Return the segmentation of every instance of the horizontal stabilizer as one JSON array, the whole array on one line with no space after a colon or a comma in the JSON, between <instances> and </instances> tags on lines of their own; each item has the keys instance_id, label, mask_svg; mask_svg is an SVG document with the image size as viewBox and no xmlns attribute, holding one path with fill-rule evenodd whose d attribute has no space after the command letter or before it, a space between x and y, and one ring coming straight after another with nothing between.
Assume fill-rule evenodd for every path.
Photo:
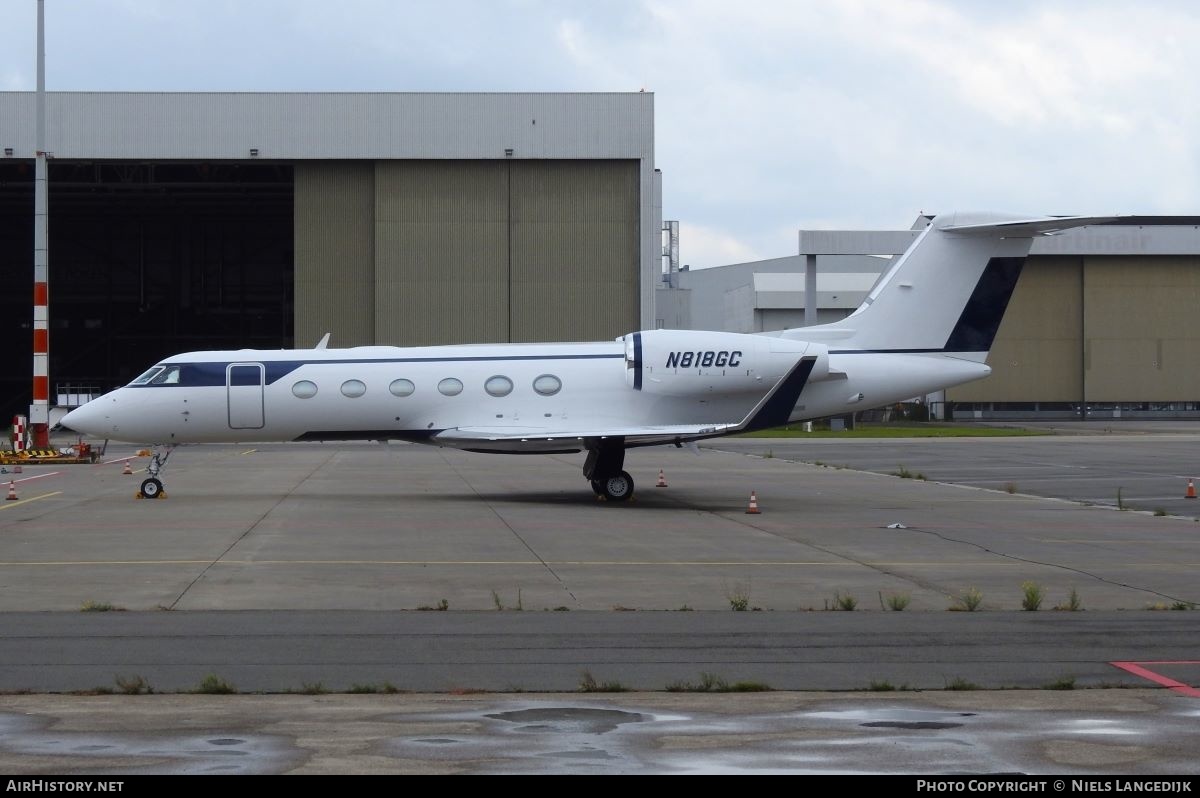
<instances>
[{"instance_id":1,"label":"horizontal stabilizer","mask_svg":"<svg viewBox=\"0 0 1200 798\"><path fill-rule=\"evenodd\" d=\"M957 225L952 223L941 227L942 231L963 235L973 235L1011 237L1028 237L1040 235L1051 235L1069 229L1084 226L1107 224L1119 221L1126 217L1118 215L1112 216L1085 216L1043 217L1030 219Z\"/></svg>"}]
</instances>

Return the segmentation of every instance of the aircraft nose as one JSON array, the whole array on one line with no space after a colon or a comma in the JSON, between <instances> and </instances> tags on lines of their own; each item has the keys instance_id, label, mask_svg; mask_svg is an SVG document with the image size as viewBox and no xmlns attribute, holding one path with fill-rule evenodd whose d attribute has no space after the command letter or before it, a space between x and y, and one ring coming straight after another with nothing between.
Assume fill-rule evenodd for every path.
<instances>
[{"instance_id":1,"label":"aircraft nose","mask_svg":"<svg viewBox=\"0 0 1200 798\"><path fill-rule=\"evenodd\" d=\"M64 429L77 433L98 436L103 434L103 425L106 417L100 406L102 402L98 399L87 403L67 413L60 421L60 426Z\"/></svg>"}]
</instances>

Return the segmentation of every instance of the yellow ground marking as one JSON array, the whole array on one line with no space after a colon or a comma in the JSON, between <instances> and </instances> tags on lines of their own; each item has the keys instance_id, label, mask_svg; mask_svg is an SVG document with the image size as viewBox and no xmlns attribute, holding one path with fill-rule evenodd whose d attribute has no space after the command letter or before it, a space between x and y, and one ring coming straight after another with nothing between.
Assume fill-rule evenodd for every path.
<instances>
[{"instance_id":1,"label":"yellow ground marking","mask_svg":"<svg viewBox=\"0 0 1200 798\"><path fill-rule=\"evenodd\" d=\"M63 491L55 491L50 493L11 502L4 502L2 506L0 506L0 510L9 509L42 499L61 494Z\"/></svg>"}]
</instances>

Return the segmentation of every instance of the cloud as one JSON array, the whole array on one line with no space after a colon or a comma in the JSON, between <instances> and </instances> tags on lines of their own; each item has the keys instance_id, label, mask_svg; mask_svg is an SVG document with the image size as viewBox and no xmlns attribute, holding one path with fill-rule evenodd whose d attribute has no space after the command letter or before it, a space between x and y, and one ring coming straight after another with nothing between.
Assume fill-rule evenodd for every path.
<instances>
[{"instance_id":1,"label":"cloud","mask_svg":"<svg viewBox=\"0 0 1200 798\"><path fill-rule=\"evenodd\" d=\"M1131 114L1139 104L1139 96L1156 83L1177 83L1169 61L1186 56L1176 48L1163 49L1164 42L1197 33L1195 15L1165 12L1131 13L1129 8L1071 6L1068 12L1048 3L999 20L967 13L973 6L912 2L883 4L853 0L838 5L850 25L863 32L863 43L909 60L923 71L927 80L937 81L960 102L1006 126L1065 124L1076 128L1097 125L1110 132L1127 133L1135 127Z\"/></svg>"},{"instance_id":2,"label":"cloud","mask_svg":"<svg viewBox=\"0 0 1200 798\"><path fill-rule=\"evenodd\" d=\"M1200 8L1190 2L1024 0L996 3L949 0L751 0L733 5L723 0L405 0L271 0L180 3L167 0L56 0L47 7L50 86L59 90L472 91L654 91L656 108L656 164L664 173L664 216L684 222L682 247L692 265L791 254L797 228L828 219L841 226L906 227L920 210L997 209L1036 213L1105 212L1194 213L1200 210L1200 174L1195 142L1200 140ZM21 2L12 11L9 46L0 51L0 86L32 88L34 5Z\"/></svg>"},{"instance_id":3,"label":"cloud","mask_svg":"<svg viewBox=\"0 0 1200 798\"><path fill-rule=\"evenodd\" d=\"M765 256L744 241L737 238L726 231L683 222L680 222L680 253L681 265L687 265L693 269L699 269L722 265L759 260Z\"/></svg>"},{"instance_id":4,"label":"cloud","mask_svg":"<svg viewBox=\"0 0 1200 798\"><path fill-rule=\"evenodd\" d=\"M30 81L23 73L16 69L6 69L0 72L0 90L5 91L19 91L25 89Z\"/></svg>"},{"instance_id":5,"label":"cloud","mask_svg":"<svg viewBox=\"0 0 1200 798\"><path fill-rule=\"evenodd\" d=\"M576 26L568 53L580 69L600 75L647 73L657 101L657 160L664 173L664 213L704 229L724 230L770 256L789 254L794 246L794 219L858 219L866 226L907 227L917 212L972 208L1061 213L1102 211L1195 212L1200 195L1193 144L1200 136L1200 93L1191 77L1200 73L1200 56L1183 44L1200 34L1200 17L1191 5L1166 3L1126 4L891 2L848 1L835 3L755 2L742 4L646 2L647 33L631 42L602 37Z\"/></svg>"}]
</instances>

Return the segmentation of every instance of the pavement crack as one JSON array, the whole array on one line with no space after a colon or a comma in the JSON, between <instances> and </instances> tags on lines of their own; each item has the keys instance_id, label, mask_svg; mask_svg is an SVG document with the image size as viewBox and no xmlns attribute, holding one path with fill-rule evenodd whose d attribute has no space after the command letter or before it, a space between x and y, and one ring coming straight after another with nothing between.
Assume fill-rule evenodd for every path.
<instances>
[{"instance_id":1,"label":"pavement crack","mask_svg":"<svg viewBox=\"0 0 1200 798\"><path fill-rule=\"evenodd\" d=\"M945 541L970 546L997 557L1014 561L1071 572L1105 584L1146 593L1175 602L1193 605L1197 603L1151 589L1107 578L1086 570L1062 564L1021 557L992 549L984 545L968 540L956 538L934 531L907 525L906 531L930 535ZM947 594L947 589L908 574L890 570L822 547L809 541L786 537L762 528L742 519L721 515L723 518L791 542L799 543L847 561L853 562L883 574L903 579L923 588ZM816 462L777 454L778 460L815 467L827 467ZM893 476L881 471L847 466L836 466L840 470L883 476ZM934 484L974 490L992 490L989 488L977 488L954 482L935 481ZM749 455L746 451L708 446L706 448L731 454ZM1087 502L1077 500L1037 496L1084 506L1089 506Z\"/></svg>"},{"instance_id":2,"label":"pavement crack","mask_svg":"<svg viewBox=\"0 0 1200 798\"><path fill-rule=\"evenodd\" d=\"M338 452L334 451L319 462L298 482L289 489L251 524L214 559L203 568L197 575L170 604L166 609L174 610L183 597L219 562L234 548L240 543L253 531L277 508L288 499L319 470L327 464Z\"/></svg>"},{"instance_id":3,"label":"pavement crack","mask_svg":"<svg viewBox=\"0 0 1200 798\"><path fill-rule=\"evenodd\" d=\"M546 570L558 583L563 590L578 604L578 599L559 575L555 571L552 566L548 564L502 515L493 504L484 497L443 453L439 452L444 462L472 493L484 504L521 544Z\"/></svg>"},{"instance_id":4,"label":"pavement crack","mask_svg":"<svg viewBox=\"0 0 1200 798\"><path fill-rule=\"evenodd\" d=\"M929 535L948 542L956 543L973 547L991 555L1018 562L1058 569L1077 574L1110 585L1146 593L1176 602L1187 604L1194 604L1198 602L1183 599L1148 588L1110 579L1086 570L1062 564L1021 557L992 549L982 544L967 540L955 538L942 533L917 527L908 526L904 531L913 532Z\"/></svg>"},{"instance_id":5,"label":"pavement crack","mask_svg":"<svg viewBox=\"0 0 1200 798\"><path fill-rule=\"evenodd\" d=\"M667 497L679 505L703 515L709 515L763 533L792 544L803 546L816 550L843 561L853 563L881 574L904 580L924 589L941 593L947 592L944 588L911 575L888 569L825 547L808 540L789 537L757 525L746 519L730 516L690 504L673 496Z\"/></svg>"}]
</instances>

